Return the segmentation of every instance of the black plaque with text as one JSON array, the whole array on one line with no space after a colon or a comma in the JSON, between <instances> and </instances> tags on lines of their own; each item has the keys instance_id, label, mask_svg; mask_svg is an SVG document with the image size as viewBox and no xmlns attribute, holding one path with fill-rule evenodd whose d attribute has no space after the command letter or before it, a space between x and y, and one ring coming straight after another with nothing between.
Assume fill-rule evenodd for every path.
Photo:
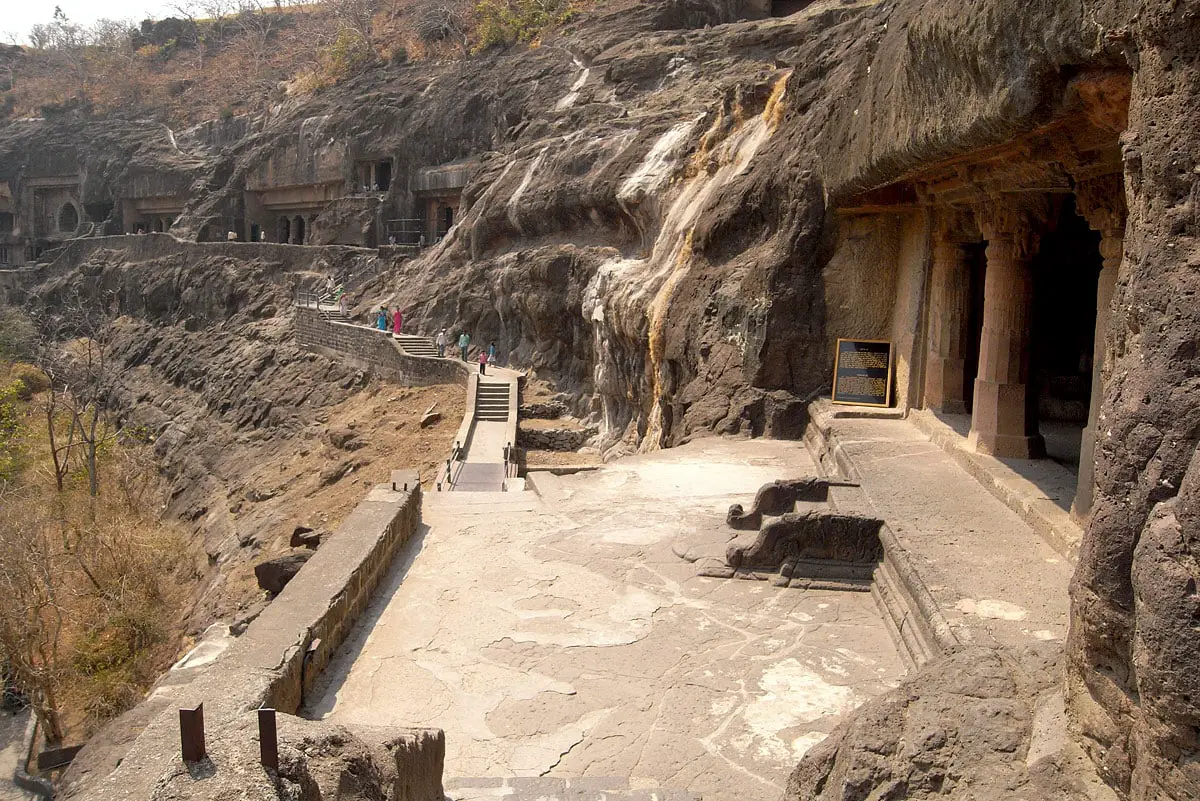
<instances>
[{"instance_id":1,"label":"black plaque with text","mask_svg":"<svg viewBox=\"0 0 1200 801\"><path fill-rule=\"evenodd\" d=\"M892 370L892 344L887 341L838 339L837 345L833 389L833 402L839 404L882 407L890 407Z\"/></svg>"}]
</instances>

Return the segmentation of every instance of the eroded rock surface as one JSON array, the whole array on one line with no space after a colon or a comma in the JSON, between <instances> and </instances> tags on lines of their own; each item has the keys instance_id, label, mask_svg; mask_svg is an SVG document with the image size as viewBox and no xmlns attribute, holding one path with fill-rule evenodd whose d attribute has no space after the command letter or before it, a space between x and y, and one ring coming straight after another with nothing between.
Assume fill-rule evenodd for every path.
<instances>
[{"instance_id":1,"label":"eroded rock surface","mask_svg":"<svg viewBox=\"0 0 1200 801\"><path fill-rule=\"evenodd\" d=\"M1057 683L1057 647L1049 646L1039 650L968 648L940 659L904 682L899 688L866 704L850 721L838 727L827 739L813 748L790 776L784 798L805 801L863 801L870 799L1021 798L1030 801L1092 801L1100 790L1074 771L1076 757L1066 733L1061 691Z\"/></svg>"}]
</instances>

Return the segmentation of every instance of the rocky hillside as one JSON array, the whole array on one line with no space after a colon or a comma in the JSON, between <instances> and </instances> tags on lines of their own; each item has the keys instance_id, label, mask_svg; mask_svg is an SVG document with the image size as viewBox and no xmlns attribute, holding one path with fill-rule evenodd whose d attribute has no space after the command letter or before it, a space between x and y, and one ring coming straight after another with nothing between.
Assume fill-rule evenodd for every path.
<instances>
[{"instance_id":1,"label":"rocky hillside","mask_svg":"<svg viewBox=\"0 0 1200 801\"><path fill-rule=\"evenodd\" d=\"M398 181L418 167L477 155L481 164L464 191L464 213L446 241L414 260L396 263L362 300L403 304L417 326L465 328L576 397L575 413L591 418L608 453L668 446L707 432L796 435L803 420L802 401L829 382L831 329L870 311L830 302L839 207L882 202L869 194L926 166L1035 132L1080 105L1079 76L1117 74L1131 78L1127 127L1120 141L1128 216L1121 273L1107 339L1112 361L1097 449L1097 496L1073 587L1074 617L1066 669L1074 730L1105 778L1123 796L1139 799L1193 798L1200 783L1197 767L1196 543L1197 421L1197 215L1200 14L1192 4L1166 0L1057 2L821 0L791 18L748 20L746 8L716 0L665 0L583 17L533 47L495 50L462 62L389 65L260 117L215 123L178 134L128 123L76 120L10 124L0 131L0 170L15 170L50 136L74 151L98 199L133 177L128 159L88 144L112 130L142 158L160 158L194 190L176 234L191 237L238 214L246 177L283 153L311 160L334 151L394 153ZM287 347L281 288L250 298L251 275L216 263L144 271L113 264L110 274L129 296L161 286L165 297L196 291L201 309L215 307L233 323L245 350L203 339L208 311L166 330L160 311L129 327L130 365L146 364L163 383L145 401L187 391L189 407L223 422L196 447L215 450L269 420L302 432L306 398L332 405L349 397L356 378ZM822 798L872 798L886 792L870 778L829 786ZM197 351L229 372L219 383L188 362ZM211 503L180 497L198 518L213 514ZM228 390L264 379L264 395Z\"/></svg>"},{"instance_id":2,"label":"rocky hillside","mask_svg":"<svg viewBox=\"0 0 1200 801\"><path fill-rule=\"evenodd\" d=\"M292 322L295 287L324 280L324 272L365 258L351 250L315 263L298 252L273 258L243 254L218 245L201 250L172 247L133 256L127 251L97 249L88 254L83 269L70 269L41 285L27 306L52 326L69 331L71 319L54 319L64 308L104 307L108 318L109 357L121 368L115 403L123 425L148 431L170 488L166 516L184 521L205 561L196 567L203 579L191 601L188 631L196 637L213 621L244 622L266 604L253 574L254 564L287 551L295 528L302 526L325 538L371 486L384 481L399 464L431 477L450 446L464 402L460 385L408 388L389 385L335 359L306 352L295 343ZM417 426L423 411L436 402L445 419L426 430Z\"/></svg>"}]
</instances>

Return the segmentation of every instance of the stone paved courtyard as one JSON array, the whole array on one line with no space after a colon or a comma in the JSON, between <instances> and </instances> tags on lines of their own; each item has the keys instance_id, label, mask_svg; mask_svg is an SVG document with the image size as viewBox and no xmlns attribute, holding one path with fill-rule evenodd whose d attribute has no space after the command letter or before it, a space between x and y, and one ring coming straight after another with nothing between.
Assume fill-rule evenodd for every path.
<instances>
[{"instance_id":1,"label":"stone paved courtyard","mask_svg":"<svg viewBox=\"0 0 1200 801\"><path fill-rule=\"evenodd\" d=\"M593 473L535 477L539 493L431 493L425 500L423 532L401 556L373 605L328 671L308 713L347 723L442 727L447 735L446 783L453 798L495 795L488 782L455 780L488 777L627 777L631 786L678 788L719 798L776 799L797 759L837 723L840 715L893 685L904 670L869 594L780 590L767 583L696 577L695 567L672 553L672 544L708 531L720 537L728 504L748 501L761 484L782 477L814 474L808 455L798 443L706 440L669 451L621 460Z\"/></svg>"}]
</instances>

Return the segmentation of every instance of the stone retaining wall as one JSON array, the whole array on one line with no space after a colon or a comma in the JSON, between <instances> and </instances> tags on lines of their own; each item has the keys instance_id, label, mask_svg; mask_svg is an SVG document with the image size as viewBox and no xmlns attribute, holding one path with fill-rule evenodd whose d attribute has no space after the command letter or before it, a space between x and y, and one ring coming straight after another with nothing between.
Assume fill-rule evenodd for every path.
<instances>
[{"instance_id":1,"label":"stone retaining wall","mask_svg":"<svg viewBox=\"0 0 1200 801\"><path fill-rule=\"evenodd\" d=\"M322 318L318 311L312 308L296 307L295 334L297 343L306 348L329 355L344 361L348 360L365 370L397 383L412 386L462 382L469 372L469 367L458 360L411 356L402 351L388 332L354 324L330 321Z\"/></svg>"},{"instance_id":2,"label":"stone retaining wall","mask_svg":"<svg viewBox=\"0 0 1200 801\"><path fill-rule=\"evenodd\" d=\"M397 471L389 484L376 486L258 618L216 660L200 666L174 669L163 677L143 703L96 734L76 759L61 786L58 798L95 800L181 797L197 791L187 787L203 777L206 797L216 797L226 781L236 797L254 797L251 788L272 786L271 777L259 767L252 718L257 707L270 706L281 712L280 731L281 771L305 772L311 755L298 749L299 742L324 738L370 746L383 744L396 760L388 769L407 777L399 801L441 801L445 735L437 729L357 729L289 717L299 711L305 695L358 619L400 548L416 533L420 522L421 488L415 471ZM203 702L210 768L200 772L183 770L179 749L178 709L192 707Z\"/></svg>"},{"instance_id":3,"label":"stone retaining wall","mask_svg":"<svg viewBox=\"0 0 1200 801\"><path fill-rule=\"evenodd\" d=\"M575 451L584 446L589 439L597 434L598 428L587 428L583 429L563 427L559 428L528 428L519 426L517 433L517 446L532 450L562 451L560 452Z\"/></svg>"}]
</instances>

